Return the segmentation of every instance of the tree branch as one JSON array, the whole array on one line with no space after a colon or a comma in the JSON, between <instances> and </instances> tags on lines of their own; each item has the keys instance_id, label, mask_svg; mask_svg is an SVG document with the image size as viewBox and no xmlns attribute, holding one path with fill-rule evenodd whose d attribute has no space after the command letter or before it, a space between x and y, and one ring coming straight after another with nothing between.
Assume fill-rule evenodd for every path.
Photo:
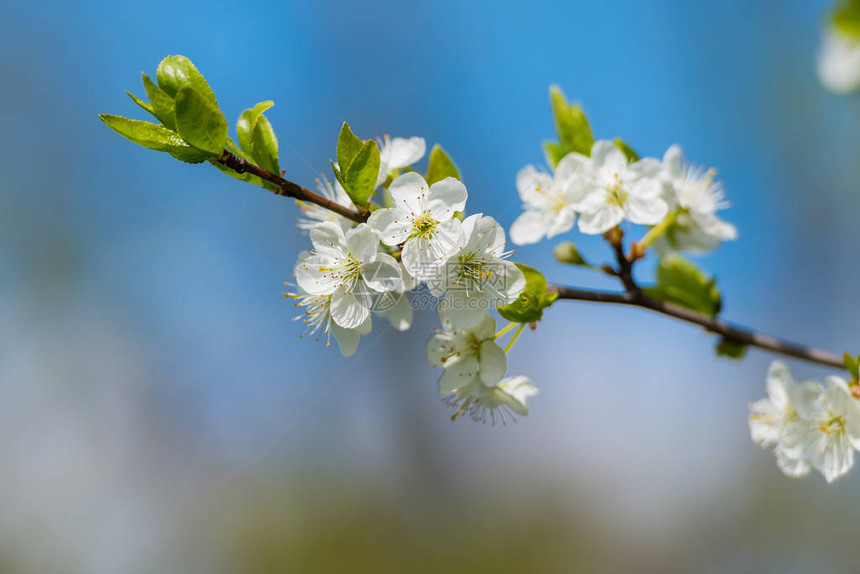
<instances>
[{"instance_id":1,"label":"tree branch","mask_svg":"<svg viewBox=\"0 0 860 574\"><path fill-rule=\"evenodd\" d=\"M729 324L714 317L707 316L677 305L652 298L644 294L633 277L633 264L636 258L627 258L623 248L623 232L618 227L605 235L615 253L618 269L606 269L619 277L626 290L625 294L585 290L556 285L548 285L548 291L558 293L560 299L576 300L626 305L644 308L702 327L707 331L718 335L725 341L751 346L827 366L842 369L844 365L841 357L832 353L799 345ZM359 223L367 220L367 214L352 210L330 200L306 188L263 169L225 150L215 161L240 173L250 173L276 185L275 194L315 204Z\"/></svg>"},{"instance_id":2,"label":"tree branch","mask_svg":"<svg viewBox=\"0 0 860 574\"><path fill-rule=\"evenodd\" d=\"M367 220L367 215L350 209L324 197L306 188L263 169L225 150L215 161L222 164L238 173L249 173L278 186L276 190L271 190L277 195L293 198L297 200L312 203L334 212L353 221L360 223Z\"/></svg>"},{"instance_id":3,"label":"tree branch","mask_svg":"<svg viewBox=\"0 0 860 574\"><path fill-rule=\"evenodd\" d=\"M549 285L548 291L558 293L560 299L585 301L626 305L644 308L690 323L701 326L707 331L718 335L725 341L759 348L826 366L843 369L844 365L841 357L832 353L796 344L750 330L745 328L737 327L713 317L701 314L681 306L651 298L640 292L616 293L578 289L556 285Z\"/></svg>"}]
</instances>

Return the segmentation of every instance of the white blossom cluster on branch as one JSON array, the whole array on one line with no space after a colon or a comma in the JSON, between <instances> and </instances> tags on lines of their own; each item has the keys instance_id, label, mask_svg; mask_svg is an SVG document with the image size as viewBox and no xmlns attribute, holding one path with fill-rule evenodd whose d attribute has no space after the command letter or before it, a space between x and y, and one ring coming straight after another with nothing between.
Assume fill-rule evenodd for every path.
<instances>
[{"instance_id":1,"label":"white blossom cluster on branch","mask_svg":"<svg viewBox=\"0 0 860 574\"><path fill-rule=\"evenodd\" d=\"M453 410L453 420L465 414L478 421L506 423L529 413L528 399L539 393L533 382L510 367L509 353L523 332L537 331L545 312L559 299L636 306L696 325L716 336L716 355L739 360L752 347L847 371L851 376L796 383L785 365L774 361L767 376L768 397L751 405L749 423L753 442L773 450L779 468L788 476L803 476L815 468L829 483L851 470L860 441L860 357L842 356L775 338L722 321L723 297L716 282L684 255L706 253L739 236L734 226L722 218L728 203L715 170L690 164L676 144L657 157L642 157L622 139L595 139L585 112L554 87L549 88L557 139L543 143L546 167L528 165L510 176L524 208L510 227L511 241L523 245L566 236L552 248L556 261L610 276L619 281L621 292L599 291L549 284L541 271L511 259L503 226L491 216L467 211L468 190L454 162L438 144L428 152L423 137L360 139L344 122L331 164L333 178L320 177L314 192L288 179L280 166L278 140L265 112L275 104L266 100L242 112L236 125L236 142L208 82L184 56L167 56L158 67L156 82L142 75L149 103L129 93L135 103L159 121L155 123L104 114L102 121L125 138L188 163L208 163L229 176L296 201L301 212L297 224L307 235L308 249L299 255L286 296L300 308L306 336L330 343L332 336L344 356L354 355L380 316L398 332L411 329L414 311L434 307L439 323L426 344L427 361L442 372L437 381L439 395ZM825 45L821 66L823 81L838 91L860 86L856 50L860 32L860 0L841 0L827 30L837 35ZM595 264L568 239L575 232L604 237L613 259ZM656 264L655 281L642 285L637 278L638 261L650 258Z\"/></svg>"}]
</instances>

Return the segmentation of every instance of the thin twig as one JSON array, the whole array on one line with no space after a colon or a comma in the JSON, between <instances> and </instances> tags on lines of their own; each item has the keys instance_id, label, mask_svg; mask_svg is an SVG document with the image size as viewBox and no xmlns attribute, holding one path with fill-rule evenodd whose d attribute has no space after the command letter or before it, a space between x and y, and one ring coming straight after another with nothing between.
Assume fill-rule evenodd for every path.
<instances>
[{"instance_id":1,"label":"thin twig","mask_svg":"<svg viewBox=\"0 0 860 574\"><path fill-rule=\"evenodd\" d=\"M277 190L270 190L277 195L288 197L318 205L356 222L360 223L367 220L367 215L350 209L324 197L306 188L261 168L225 150L215 161L224 165L239 173L250 173L277 186Z\"/></svg>"},{"instance_id":2,"label":"thin twig","mask_svg":"<svg viewBox=\"0 0 860 574\"><path fill-rule=\"evenodd\" d=\"M725 341L759 348L823 365L840 369L844 368L842 358L836 354L796 344L747 329L735 326L720 320L677 305L649 297L640 291L638 295L630 292L619 293L585 290L550 284L548 291L558 293L559 299L563 299L627 305L648 309L683 321L701 326L707 331L717 334Z\"/></svg>"}]
</instances>

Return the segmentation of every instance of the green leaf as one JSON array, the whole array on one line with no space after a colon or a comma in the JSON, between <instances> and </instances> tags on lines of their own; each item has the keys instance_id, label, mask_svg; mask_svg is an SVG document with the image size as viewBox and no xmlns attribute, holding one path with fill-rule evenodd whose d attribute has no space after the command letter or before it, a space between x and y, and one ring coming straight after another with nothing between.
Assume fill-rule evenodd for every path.
<instances>
[{"instance_id":1,"label":"green leaf","mask_svg":"<svg viewBox=\"0 0 860 574\"><path fill-rule=\"evenodd\" d=\"M557 298L558 293L547 293L547 281L539 271L527 265L516 263L517 267L522 271L526 279L526 286L516 301L496 309L505 320L521 323L532 323L541 320L545 308L550 306Z\"/></svg>"},{"instance_id":2,"label":"green leaf","mask_svg":"<svg viewBox=\"0 0 860 574\"><path fill-rule=\"evenodd\" d=\"M660 260L657 270L657 286L642 290L648 295L656 299L676 304L709 316L715 316L719 313L722 303L720 294L715 285L716 280L708 278L693 264L685 260L678 255L674 254L665 257Z\"/></svg>"},{"instance_id":3,"label":"green leaf","mask_svg":"<svg viewBox=\"0 0 860 574\"><path fill-rule=\"evenodd\" d=\"M259 166L276 175L280 174L277 137L269 121L265 116L261 115L257 120L252 133L252 147L254 152L254 156Z\"/></svg>"},{"instance_id":4,"label":"green leaf","mask_svg":"<svg viewBox=\"0 0 860 574\"><path fill-rule=\"evenodd\" d=\"M557 143L549 141L545 141L542 143L547 163L552 166L556 166L565 155L562 146Z\"/></svg>"},{"instance_id":5,"label":"green leaf","mask_svg":"<svg viewBox=\"0 0 860 574\"><path fill-rule=\"evenodd\" d=\"M850 37L855 38L860 38L860 0L841 0L838 4L831 17L832 24L837 31Z\"/></svg>"},{"instance_id":6,"label":"green leaf","mask_svg":"<svg viewBox=\"0 0 860 574\"><path fill-rule=\"evenodd\" d=\"M175 119L175 102L173 98L160 88L143 72L142 79L144 86L153 108L153 113L168 129L176 130Z\"/></svg>"},{"instance_id":7,"label":"green leaf","mask_svg":"<svg viewBox=\"0 0 860 574\"><path fill-rule=\"evenodd\" d=\"M616 138L614 141L615 145L623 152L629 163L635 162L639 160L639 156L636 151L620 138Z\"/></svg>"},{"instance_id":8,"label":"green leaf","mask_svg":"<svg viewBox=\"0 0 860 574\"><path fill-rule=\"evenodd\" d=\"M461 181L461 177L458 169L449 156L437 143L432 149L429 156L428 167L425 178L428 184L431 185L448 177L453 177Z\"/></svg>"},{"instance_id":9,"label":"green leaf","mask_svg":"<svg viewBox=\"0 0 860 574\"><path fill-rule=\"evenodd\" d=\"M745 355L747 351L747 345L731 342L723 339L719 341L715 347L716 354L719 356L726 357L732 359L742 359Z\"/></svg>"},{"instance_id":10,"label":"green leaf","mask_svg":"<svg viewBox=\"0 0 860 574\"><path fill-rule=\"evenodd\" d=\"M360 149L342 175L345 183L345 190L356 206L364 207L375 190L380 167L380 151L375 141L369 140L363 143Z\"/></svg>"},{"instance_id":11,"label":"green leaf","mask_svg":"<svg viewBox=\"0 0 860 574\"><path fill-rule=\"evenodd\" d=\"M265 101L257 104L252 108L244 111L237 122L237 133L239 145L253 160L254 155L253 140L253 132L259 118L264 112L274 106L274 102L270 101Z\"/></svg>"},{"instance_id":12,"label":"green leaf","mask_svg":"<svg viewBox=\"0 0 860 574\"><path fill-rule=\"evenodd\" d=\"M341 171L333 160L330 160L331 165L333 173L336 179L341 186L346 190L348 186L347 185L342 171Z\"/></svg>"},{"instance_id":13,"label":"green leaf","mask_svg":"<svg viewBox=\"0 0 860 574\"><path fill-rule=\"evenodd\" d=\"M553 254L556 260L561 263L580 266L587 266L588 262L581 255L573 242L566 241L556 245L553 250Z\"/></svg>"},{"instance_id":14,"label":"green leaf","mask_svg":"<svg viewBox=\"0 0 860 574\"><path fill-rule=\"evenodd\" d=\"M860 355L856 360L850 353L845 352L843 358L844 365L846 369L851 375L853 380L857 380L860 379Z\"/></svg>"},{"instance_id":15,"label":"green leaf","mask_svg":"<svg viewBox=\"0 0 860 574\"><path fill-rule=\"evenodd\" d=\"M131 91L126 91L126 94L139 106L148 112L155 117L155 112L152 105L142 100L130 92Z\"/></svg>"},{"instance_id":16,"label":"green leaf","mask_svg":"<svg viewBox=\"0 0 860 574\"><path fill-rule=\"evenodd\" d=\"M100 119L112 129L124 137L146 148L165 152L182 161L190 163L199 163L205 161L210 155L189 145L176 133L161 125L108 114L100 114Z\"/></svg>"},{"instance_id":17,"label":"green leaf","mask_svg":"<svg viewBox=\"0 0 860 574\"><path fill-rule=\"evenodd\" d=\"M218 103L215 95L203 76L189 59L180 55L165 57L158 66L156 75L159 87L171 97L176 98L180 90L185 87L191 87L217 107Z\"/></svg>"},{"instance_id":18,"label":"green leaf","mask_svg":"<svg viewBox=\"0 0 860 574\"><path fill-rule=\"evenodd\" d=\"M548 157L555 166L560 159L569 153L576 152L588 156L590 155L594 140L588 120L581 107L577 104L569 104L558 86L552 85L550 89L550 100L553 111L556 130L559 142L556 147L545 148Z\"/></svg>"},{"instance_id":19,"label":"green leaf","mask_svg":"<svg viewBox=\"0 0 860 574\"><path fill-rule=\"evenodd\" d=\"M344 122L341 129L338 140L336 154L337 162L342 170L346 170L356 156L360 151L365 142L364 142L354 134L348 124Z\"/></svg>"},{"instance_id":20,"label":"green leaf","mask_svg":"<svg viewBox=\"0 0 860 574\"><path fill-rule=\"evenodd\" d=\"M177 91L175 109L177 130L184 140L193 146L207 152L212 156L218 156L223 152L227 139L229 126L226 119L220 111L217 106L191 87L184 87Z\"/></svg>"}]
</instances>

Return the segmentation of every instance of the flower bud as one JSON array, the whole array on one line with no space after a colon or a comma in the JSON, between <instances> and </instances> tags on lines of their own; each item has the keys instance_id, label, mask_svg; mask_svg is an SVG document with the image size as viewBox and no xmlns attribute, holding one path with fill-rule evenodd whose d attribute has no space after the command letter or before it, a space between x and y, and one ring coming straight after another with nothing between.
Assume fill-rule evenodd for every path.
<instances>
[{"instance_id":1,"label":"flower bud","mask_svg":"<svg viewBox=\"0 0 860 574\"><path fill-rule=\"evenodd\" d=\"M555 246L553 253L556 260L561 263L580 266L587 265L587 263L578 251L575 245L571 241L566 241Z\"/></svg>"}]
</instances>

